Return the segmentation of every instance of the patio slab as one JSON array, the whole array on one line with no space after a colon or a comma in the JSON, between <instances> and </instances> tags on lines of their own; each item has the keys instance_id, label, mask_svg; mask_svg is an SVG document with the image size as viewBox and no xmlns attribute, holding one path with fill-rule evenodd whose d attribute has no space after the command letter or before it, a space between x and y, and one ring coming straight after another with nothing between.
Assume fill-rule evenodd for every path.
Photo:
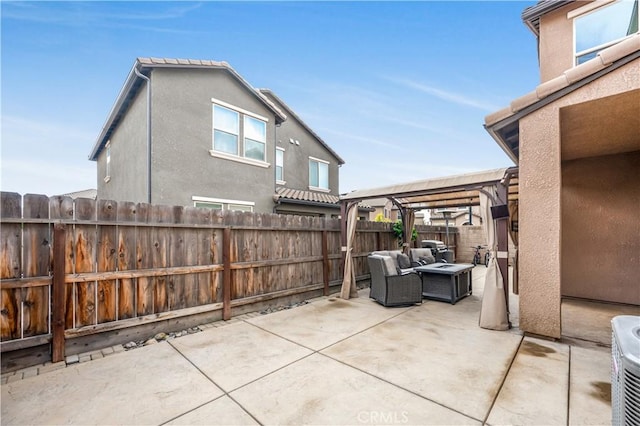
<instances>
[{"instance_id":1,"label":"patio slab","mask_svg":"<svg viewBox=\"0 0 640 426\"><path fill-rule=\"evenodd\" d=\"M569 424L582 425L605 425L612 423L611 408L611 348L588 348L571 346L571 360L569 412Z\"/></svg>"},{"instance_id":2,"label":"patio slab","mask_svg":"<svg viewBox=\"0 0 640 426\"><path fill-rule=\"evenodd\" d=\"M165 342L108 357L72 366L2 386L2 425L29 424L160 424L178 416L183 413L221 396L223 392L196 369L181 355Z\"/></svg>"},{"instance_id":3,"label":"patio slab","mask_svg":"<svg viewBox=\"0 0 640 426\"><path fill-rule=\"evenodd\" d=\"M195 365L217 385L227 392L231 391L306 356L310 355L313 351L286 340L246 322L239 322L228 326L206 330L200 333L189 335L171 342L174 347Z\"/></svg>"},{"instance_id":4,"label":"patio slab","mask_svg":"<svg viewBox=\"0 0 640 426\"><path fill-rule=\"evenodd\" d=\"M263 329L313 350L320 350L346 338L403 313L411 308L396 308L386 309L368 298L366 302L361 298L347 300L331 297L293 309L280 311L266 316L252 318L246 321Z\"/></svg>"},{"instance_id":5,"label":"patio slab","mask_svg":"<svg viewBox=\"0 0 640 426\"><path fill-rule=\"evenodd\" d=\"M522 337L515 334L484 330L477 326L477 316L473 328L467 325L470 320L462 318L468 315L475 316L474 309L467 314L463 303L453 305L432 301L372 328L322 351L326 355L457 411L481 422L486 416L505 376ZM453 316L440 318L430 313L443 307L452 310Z\"/></svg>"},{"instance_id":6,"label":"patio slab","mask_svg":"<svg viewBox=\"0 0 640 426\"><path fill-rule=\"evenodd\" d=\"M567 425L567 420L569 361L569 346L559 343L529 337L525 337L487 421L491 425L517 424L522 425Z\"/></svg>"},{"instance_id":7,"label":"patio slab","mask_svg":"<svg viewBox=\"0 0 640 426\"><path fill-rule=\"evenodd\" d=\"M235 402L227 396L224 396L215 400L193 410L165 424L168 425L202 425L239 426L260 425Z\"/></svg>"},{"instance_id":8,"label":"patio slab","mask_svg":"<svg viewBox=\"0 0 640 426\"><path fill-rule=\"evenodd\" d=\"M406 424L410 425L479 424L470 418L331 359L320 354L315 354L233 392L231 396L263 424L302 425Z\"/></svg>"}]
</instances>

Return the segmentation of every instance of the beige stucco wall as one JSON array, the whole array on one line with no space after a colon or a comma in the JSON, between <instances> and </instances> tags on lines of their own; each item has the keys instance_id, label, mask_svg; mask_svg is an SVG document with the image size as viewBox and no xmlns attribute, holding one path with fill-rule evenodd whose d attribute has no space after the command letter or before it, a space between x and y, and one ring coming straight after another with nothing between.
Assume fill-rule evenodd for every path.
<instances>
[{"instance_id":1,"label":"beige stucco wall","mask_svg":"<svg viewBox=\"0 0 640 426\"><path fill-rule=\"evenodd\" d=\"M573 51L574 47L573 36L573 20L567 19L567 13L573 10L586 5L589 1L578 1L571 4L544 15L540 19L539 53L540 65L540 76L541 82L545 82L558 76L568 69L573 67Z\"/></svg>"},{"instance_id":2,"label":"beige stucco wall","mask_svg":"<svg viewBox=\"0 0 640 426\"><path fill-rule=\"evenodd\" d=\"M605 76L524 117L520 121L519 195L520 199L519 219L520 261L519 277L520 281L520 328L526 332L557 338L561 337L561 321L560 314L562 269L561 264L562 242L561 212L561 167L560 108L566 106L634 89L640 87L639 61L637 60Z\"/></svg>"},{"instance_id":3,"label":"beige stucco wall","mask_svg":"<svg viewBox=\"0 0 640 426\"><path fill-rule=\"evenodd\" d=\"M638 219L640 207L640 150L636 152L567 161L562 163L562 290L561 295L623 303L640 304L640 223ZM640 149L640 133L637 145Z\"/></svg>"}]
</instances>

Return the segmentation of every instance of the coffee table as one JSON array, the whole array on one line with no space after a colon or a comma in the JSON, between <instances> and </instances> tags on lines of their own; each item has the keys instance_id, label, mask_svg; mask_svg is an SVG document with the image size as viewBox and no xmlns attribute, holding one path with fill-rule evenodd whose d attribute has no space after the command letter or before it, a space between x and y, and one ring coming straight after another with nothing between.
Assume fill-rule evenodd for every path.
<instances>
[{"instance_id":1,"label":"coffee table","mask_svg":"<svg viewBox=\"0 0 640 426\"><path fill-rule=\"evenodd\" d=\"M443 301L447 301L454 305L459 300L464 297L472 294L472 270L475 266L471 264L434 263L429 265L414 267L414 270L420 274L422 279L422 294L425 298Z\"/></svg>"}]
</instances>

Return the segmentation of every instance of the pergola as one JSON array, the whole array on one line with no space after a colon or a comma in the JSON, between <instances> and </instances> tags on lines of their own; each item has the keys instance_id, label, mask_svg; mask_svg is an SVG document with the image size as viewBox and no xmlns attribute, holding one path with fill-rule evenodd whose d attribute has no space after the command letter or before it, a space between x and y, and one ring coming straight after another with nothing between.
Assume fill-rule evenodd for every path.
<instances>
[{"instance_id":1,"label":"pergola","mask_svg":"<svg viewBox=\"0 0 640 426\"><path fill-rule=\"evenodd\" d=\"M494 280L491 271L494 266L496 284L489 283L490 288L496 286L503 290L507 329L510 327L508 301L508 258L509 210L517 207L518 191L518 167L509 167L479 172L423 180L377 188L357 190L341 196L342 246L345 269L341 296L346 299L357 295L351 254L357 219L357 206L359 202L377 198L388 198L399 210L403 225L403 241L410 241L416 210L474 206L480 206L484 224L488 233L489 249L497 262L492 261L487 272L487 281ZM511 228L513 240L517 244L517 236L513 235L518 230L516 225ZM487 305L487 312L496 310L494 305ZM485 309L484 300L487 295L487 283L485 283L485 297L483 301L483 312ZM485 327L504 330L502 325ZM500 324L504 324L503 318L496 318ZM408 244L405 243L404 250L408 251ZM502 305L502 296L498 295L500 301Z\"/></svg>"}]
</instances>

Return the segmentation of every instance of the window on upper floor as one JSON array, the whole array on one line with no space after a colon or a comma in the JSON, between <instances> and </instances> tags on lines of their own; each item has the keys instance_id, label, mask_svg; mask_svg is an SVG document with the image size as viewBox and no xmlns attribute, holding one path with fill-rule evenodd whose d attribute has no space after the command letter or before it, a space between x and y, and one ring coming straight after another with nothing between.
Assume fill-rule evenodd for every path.
<instances>
[{"instance_id":1,"label":"window on upper floor","mask_svg":"<svg viewBox=\"0 0 640 426\"><path fill-rule=\"evenodd\" d=\"M284 154L285 150L283 148L277 147L276 150L275 169L275 173L276 183L285 184L284 177Z\"/></svg>"},{"instance_id":2,"label":"window on upper floor","mask_svg":"<svg viewBox=\"0 0 640 426\"><path fill-rule=\"evenodd\" d=\"M639 13L638 8L638 0L618 0L614 2L577 16L574 20L575 66L583 63L595 57L599 51L619 42L625 38L638 32Z\"/></svg>"},{"instance_id":3,"label":"window on upper floor","mask_svg":"<svg viewBox=\"0 0 640 426\"><path fill-rule=\"evenodd\" d=\"M310 189L321 190L329 191L329 163L323 160L317 159L318 158L309 157L309 185Z\"/></svg>"},{"instance_id":4,"label":"window on upper floor","mask_svg":"<svg viewBox=\"0 0 640 426\"><path fill-rule=\"evenodd\" d=\"M213 149L209 152L214 156L266 167L270 166L266 162L266 124L268 119L259 115L228 104L212 98L213 106Z\"/></svg>"}]
</instances>

